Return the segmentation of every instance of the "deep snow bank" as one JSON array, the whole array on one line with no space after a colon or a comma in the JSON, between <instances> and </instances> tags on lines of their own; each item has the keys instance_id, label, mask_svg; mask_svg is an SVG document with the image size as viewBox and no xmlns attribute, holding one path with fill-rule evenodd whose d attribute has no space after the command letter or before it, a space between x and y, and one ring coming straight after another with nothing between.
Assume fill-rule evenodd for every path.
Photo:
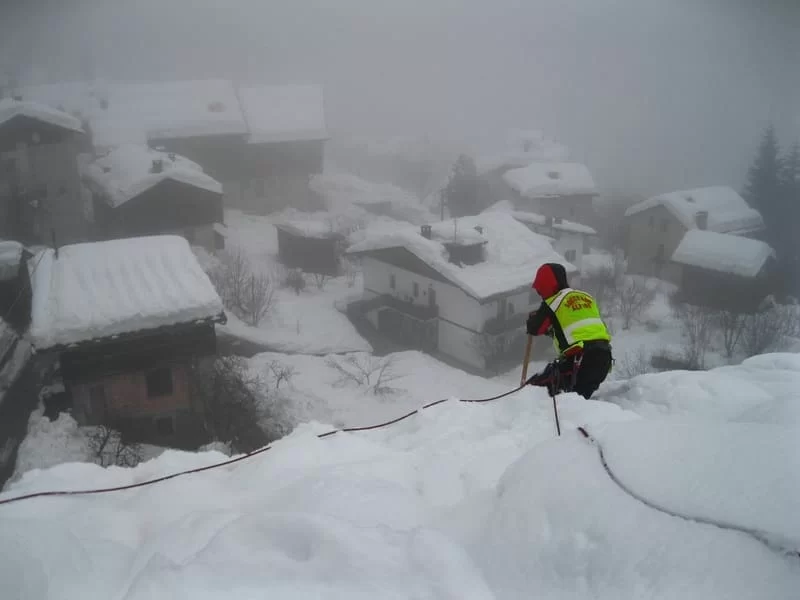
<instances>
[{"instance_id":1,"label":"deep snow bank","mask_svg":"<svg viewBox=\"0 0 800 600\"><path fill-rule=\"evenodd\" d=\"M613 404L566 395L558 400L564 436L555 440L550 401L542 390L529 389L497 402L479 405L447 402L383 430L316 438L327 425L305 424L265 453L234 465L130 491L94 496L38 499L0 507L0 597L27 599L204 598L496 598L547 597L570 598L794 598L800 586L800 564L742 534L670 517L641 504L619 489L603 471L596 449L576 434L575 425L585 424L608 446L609 460L631 486L679 509L705 510L746 525L795 532L790 507L799 501L788 483L778 487L779 471L756 473L760 465L780 465L791 472L783 444L769 442L797 431L757 424L718 425L713 435L697 435L673 419L655 425ZM25 473L0 498L47 489L75 489L125 484L223 460L223 454L170 451L131 470L73 463ZM785 374L786 354L763 359L759 370ZM768 389L760 402L788 394L789 377ZM786 496L781 500L746 489L751 482ZM675 373L674 383L696 391L699 387ZM741 450L729 448L730 438L742 441ZM653 398L670 391L653 385ZM723 407L723 398L713 398L713 406Z\"/></svg>"}]
</instances>

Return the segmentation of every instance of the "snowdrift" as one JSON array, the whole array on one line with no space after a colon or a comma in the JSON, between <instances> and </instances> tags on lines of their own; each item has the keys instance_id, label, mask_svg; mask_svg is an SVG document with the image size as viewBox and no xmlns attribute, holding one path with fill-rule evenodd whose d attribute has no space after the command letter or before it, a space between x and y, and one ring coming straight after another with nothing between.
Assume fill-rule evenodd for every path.
<instances>
[{"instance_id":1,"label":"snowdrift","mask_svg":"<svg viewBox=\"0 0 800 600\"><path fill-rule=\"evenodd\" d=\"M585 424L603 447L609 464L629 488L675 511L719 518L764 531L800 549L796 508L800 500L791 451L797 426L747 422L740 411L738 423L669 419L647 420L612 403L564 395L558 400L564 436L555 438L549 399L543 391L530 389L496 402L479 405L448 401L385 429L317 438L330 427L315 422L303 425L264 453L237 464L125 492L83 497L44 498L0 506L0 579L4 598L71 598L283 598L545 598L794 598L800 586L800 559L776 551L750 535L665 514L636 500L614 483L603 468L597 448L574 431ZM26 473L0 499L47 489L80 489L138 482L174 471L211 464L226 457L214 452L196 454L170 451L131 470L72 463ZM787 369L794 356L759 357L762 371L771 364L775 382L759 400L765 403L789 396L797 387L800 371ZM669 389L653 387L653 402L666 401ZM746 364L723 372L730 376L754 367ZM675 386L694 374L673 374Z\"/></svg>"}]
</instances>

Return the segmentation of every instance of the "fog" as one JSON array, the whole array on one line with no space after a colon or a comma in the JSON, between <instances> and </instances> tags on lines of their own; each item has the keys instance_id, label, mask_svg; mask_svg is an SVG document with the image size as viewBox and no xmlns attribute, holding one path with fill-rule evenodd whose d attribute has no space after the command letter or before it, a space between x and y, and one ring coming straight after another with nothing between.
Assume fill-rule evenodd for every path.
<instances>
[{"instance_id":1,"label":"fog","mask_svg":"<svg viewBox=\"0 0 800 600\"><path fill-rule=\"evenodd\" d=\"M741 188L764 125L774 123L783 144L800 137L800 8L795 0L563 0L555 3L538 0L337 0L230 0L140 0L126 4L101 0L73 0L69 2L6 2L0 20L0 56L24 83L96 77L114 79L157 79L217 77L267 83L314 82L325 85L327 120L333 136L373 136L418 135L481 147L511 127L538 128L570 146L576 159L586 162L601 188L650 193L691 186L722 183Z\"/></svg>"}]
</instances>

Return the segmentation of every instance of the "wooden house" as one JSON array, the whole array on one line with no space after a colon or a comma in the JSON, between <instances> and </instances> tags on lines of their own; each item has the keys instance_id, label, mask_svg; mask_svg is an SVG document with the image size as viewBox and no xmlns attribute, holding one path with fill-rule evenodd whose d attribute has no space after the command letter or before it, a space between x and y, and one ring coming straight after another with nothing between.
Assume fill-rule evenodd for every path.
<instances>
[{"instance_id":1,"label":"wooden house","mask_svg":"<svg viewBox=\"0 0 800 600\"><path fill-rule=\"evenodd\" d=\"M145 146L123 145L85 165L82 170L88 189L93 193L94 239L108 239L163 234L180 234L192 244L214 251L223 245L216 226L224 221L222 185L203 172L200 166L179 155L154 151Z\"/></svg>"},{"instance_id":2,"label":"wooden house","mask_svg":"<svg viewBox=\"0 0 800 600\"><path fill-rule=\"evenodd\" d=\"M277 230L279 259L286 267L300 270L307 273L314 273L334 276L339 274L340 268L340 261L344 248L345 236L331 228L327 223L313 221L284 220L274 224Z\"/></svg>"},{"instance_id":3,"label":"wooden house","mask_svg":"<svg viewBox=\"0 0 800 600\"><path fill-rule=\"evenodd\" d=\"M57 355L65 387L72 400L73 415L81 425L107 425L138 441L181 448L194 448L208 441L203 408L193 397L189 383L192 363L214 355L216 343L214 324L225 320L222 304L209 279L202 270L185 239L177 236L153 236L71 245L44 251L32 260L41 261L33 276L33 305L30 335L36 352Z\"/></svg>"},{"instance_id":4,"label":"wooden house","mask_svg":"<svg viewBox=\"0 0 800 600\"><path fill-rule=\"evenodd\" d=\"M32 254L21 243L14 241L0 241L0 315L20 334L26 330L30 322L31 298L29 271L27 264Z\"/></svg>"}]
</instances>

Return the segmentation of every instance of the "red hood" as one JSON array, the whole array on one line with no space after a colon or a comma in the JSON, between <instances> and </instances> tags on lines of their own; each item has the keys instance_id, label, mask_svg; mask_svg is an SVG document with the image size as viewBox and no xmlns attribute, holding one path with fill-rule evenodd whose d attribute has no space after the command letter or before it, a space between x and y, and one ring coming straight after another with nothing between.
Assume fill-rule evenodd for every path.
<instances>
[{"instance_id":1,"label":"red hood","mask_svg":"<svg viewBox=\"0 0 800 600\"><path fill-rule=\"evenodd\" d=\"M546 263L539 268L534 279L532 286L542 299L550 297L568 286L565 268L561 264L555 263Z\"/></svg>"}]
</instances>

